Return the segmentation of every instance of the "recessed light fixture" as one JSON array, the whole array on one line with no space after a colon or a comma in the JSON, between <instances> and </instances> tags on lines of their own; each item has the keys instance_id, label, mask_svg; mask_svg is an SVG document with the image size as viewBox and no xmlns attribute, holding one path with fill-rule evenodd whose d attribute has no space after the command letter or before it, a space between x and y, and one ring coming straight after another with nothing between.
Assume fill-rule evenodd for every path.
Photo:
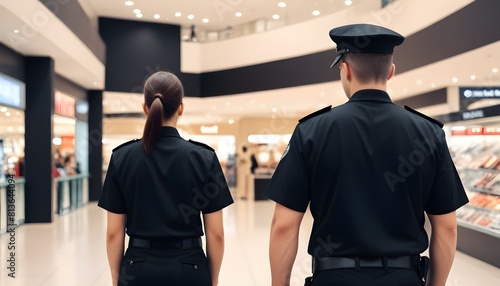
<instances>
[{"instance_id":1,"label":"recessed light fixture","mask_svg":"<svg viewBox=\"0 0 500 286\"><path fill-rule=\"evenodd\" d=\"M207 18L203 18L202 21L204 23L208 23L209 21L209 19Z\"/></svg>"},{"instance_id":2,"label":"recessed light fixture","mask_svg":"<svg viewBox=\"0 0 500 286\"><path fill-rule=\"evenodd\" d=\"M316 16L320 15L320 11L319 10L316 10L312 11L312 13L315 17Z\"/></svg>"},{"instance_id":3,"label":"recessed light fixture","mask_svg":"<svg viewBox=\"0 0 500 286\"><path fill-rule=\"evenodd\" d=\"M5 112L5 116L10 117L11 115L11 113L9 112Z\"/></svg>"},{"instance_id":4,"label":"recessed light fixture","mask_svg":"<svg viewBox=\"0 0 500 286\"><path fill-rule=\"evenodd\" d=\"M498 68L493 68L492 71L494 73L498 73Z\"/></svg>"},{"instance_id":5,"label":"recessed light fixture","mask_svg":"<svg viewBox=\"0 0 500 286\"><path fill-rule=\"evenodd\" d=\"M471 75L470 78L471 80L475 80L476 78L476 76L475 75Z\"/></svg>"},{"instance_id":6,"label":"recessed light fixture","mask_svg":"<svg viewBox=\"0 0 500 286\"><path fill-rule=\"evenodd\" d=\"M431 86L433 88L437 85L435 83L431 83L430 87Z\"/></svg>"},{"instance_id":7,"label":"recessed light fixture","mask_svg":"<svg viewBox=\"0 0 500 286\"><path fill-rule=\"evenodd\" d=\"M6 112L7 110L7 108L5 107L1 107L0 110L2 112Z\"/></svg>"},{"instance_id":8,"label":"recessed light fixture","mask_svg":"<svg viewBox=\"0 0 500 286\"><path fill-rule=\"evenodd\" d=\"M284 2L279 2L277 5L282 8L286 7L287 4Z\"/></svg>"},{"instance_id":9,"label":"recessed light fixture","mask_svg":"<svg viewBox=\"0 0 500 286\"><path fill-rule=\"evenodd\" d=\"M229 119L228 122L230 124L234 124L235 122L235 120L233 119Z\"/></svg>"},{"instance_id":10,"label":"recessed light fixture","mask_svg":"<svg viewBox=\"0 0 500 286\"><path fill-rule=\"evenodd\" d=\"M350 6L352 3L352 1L350 0L345 0L345 2L344 2L346 6Z\"/></svg>"},{"instance_id":11,"label":"recessed light fixture","mask_svg":"<svg viewBox=\"0 0 500 286\"><path fill-rule=\"evenodd\" d=\"M134 2L132 1L125 1L125 5L128 6L133 6L134 4Z\"/></svg>"},{"instance_id":12,"label":"recessed light fixture","mask_svg":"<svg viewBox=\"0 0 500 286\"><path fill-rule=\"evenodd\" d=\"M277 14L273 14L275 15L272 15L272 18L275 20L281 19L279 18L281 17Z\"/></svg>"},{"instance_id":13,"label":"recessed light fixture","mask_svg":"<svg viewBox=\"0 0 500 286\"><path fill-rule=\"evenodd\" d=\"M143 16L143 14L139 13L137 13L136 16L138 18L142 18Z\"/></svg>"},{"instance_id":14,"label":"recessed light fixture","mask_svg":"<svg viewBox=\"0 0 500 286\"><path fill-rule=\"evenodd\" d=\"M158 14L154 14L154 18L156 19L160 19L161 16Z\"/></svg>"},{"instance_id":15,"label":"recessed light fixture","mask_svg":"<svg viewBox=\"0 0 500 286\"><path fill-rule=\"evenodd\" d=\"M12 126L8 126L7 129L7 131L13 131L13 127Z\"/></svg>"},{"instance_id":16,"label":"recessed light fixture","mask_svg":"<svg viewBox=\"0 0 500 286\"><path fill-rule=\"evenodd\" d=\"M186 17L191 20L194 19L194 15L190 14Z\"/></svg>"},{"instance_id":17,"label":"recessed light fixture","mask_svg":"<svg viewBox=\"0 0 500 286\"><path fill-rule=\"evenodd\" d=\"M421 79L417 79L416 83L417 85L421 85L422 84L422 80Z\"/></svg>"},{"instance_id":18,"label":"recessed light fixture","mask_svg":"<svg viewBox=\"0 0 500 286\"><path fill-rule=\"evenodd\" d=\"M242 15L242 13L240 12L235 12L235 16L237 17L241 17Z\"/></svg>"},{"instance_id":19,"label":"recessed light fixture","mask_svg":"<svg viewBox=\"0 0 500 286\"><path fill-rule=\"evenodd\" d=\"M453 77L452 80L455 84L456 83L458 82L458 78L457 77Z\"/></svg>"},{"instance_id":20,"label":"recessed light fixture","mask_svg":"<svg viewBox=\"0 0 500 286\"><path fill-rule=\"evenodd\" d=\"M180 12L176 12L174 15L177 17L181 17L182 15L182 13Z\"/></svg>"},{"instance_id":21,"label":"recessed light fixture","mask_svg":"<svg viewBox=\"0 0 500 286\"><path fill-rule=\"evenodd\" d=\"M17 34L18 32L19 34L19 30L17 29L16 28L13 32Z\"/></svg>"},{"instance_id":22,"label":"recessed light fixture","mask_svg":"<svg viewBox=\"0 0 500 286\"><path fill-rule=\"evenodd\" d=\"M141 13L141 10L139 9L135 9L134 8L133 13L137 14Z\"/></svg>"},{"instance_id":23,"label":"recessed light fixture","mask_svg":"<svg viewBox=\"0 0 500 286\"><path fill-rule=\"evenodd\" d=\"M273 113L275 113L279 110L275 107L273 107L272 110Z\"/></svg>"}]
</instances>

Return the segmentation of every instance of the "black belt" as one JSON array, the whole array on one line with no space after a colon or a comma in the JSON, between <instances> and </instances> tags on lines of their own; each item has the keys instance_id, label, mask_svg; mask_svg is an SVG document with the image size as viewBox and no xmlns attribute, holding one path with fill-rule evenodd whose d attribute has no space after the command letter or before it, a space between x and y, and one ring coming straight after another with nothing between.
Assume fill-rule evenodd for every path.
<instances>
[{"instance_id":1,"label":"black belt","mask_svg":"<svg viewBox=\"0 0 500 286\"><path fill-rule=\"evenodd\" d=\"M418 270L420 255L414 255L412 256L388 257L376 257L372 258L362 257L335 257L313 258L313 273L327 270L344 269L374 268L401 268Z\"/></svg>"},{"instance_id":2,"label":"black belt","mask_svg":"<svg viewBox=\"0 0 500 286\"><path fill-rule=\"evenodd\" d=\"M183 239L167 240L150 240L135 238L130 238L129 243L129 247L141 248L150 249L190 249L202 247L202 241L200 237L196 238Z\"/></svg>"}]
</instances>

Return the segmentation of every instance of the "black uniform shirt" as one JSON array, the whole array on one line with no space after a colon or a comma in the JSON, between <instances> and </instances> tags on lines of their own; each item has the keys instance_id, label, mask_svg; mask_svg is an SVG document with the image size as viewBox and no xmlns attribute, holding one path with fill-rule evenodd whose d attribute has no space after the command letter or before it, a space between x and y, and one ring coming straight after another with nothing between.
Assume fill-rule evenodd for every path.
<instances>
[{"instance_id":1,"label":"black uniform shirt","mask_svg":"<svg viewBox=\"0 0 500 286\"><path fill-rule=\"evenodd\" d=\"M428 246L428 239L424 227L424 211L430 214L443 214L453 211L468 202L465 192L448 150L443 130L434 122L394 105L386 92L378 90L363 90L354 94L347 103L307 119L298 124L287 148L266 190L266 196L280 204L299 212L305 212L309 203L314 222L307 252L316 257L327 256L390 256L411 255L423 252Z\"/></svg>"},{"instance_id":2,"label":"black uniform shirt","mask_svg":"<svg viewBox=\"0 0 500 286\"><path fill-rule=\"evenodd\" d=\"M217 211L233 203L232 198L215 152L209 147L201 143L185 141L174 127L162 127L161 134L155 144L150 158L145 155L142 141L133 142L120 147L113 152L98 205L110 212L127 215L126 227L128 236L151 239L160 238L185 238L198 237L203 235L200 213L209 213Z\"/></svg>"}]
</instances>

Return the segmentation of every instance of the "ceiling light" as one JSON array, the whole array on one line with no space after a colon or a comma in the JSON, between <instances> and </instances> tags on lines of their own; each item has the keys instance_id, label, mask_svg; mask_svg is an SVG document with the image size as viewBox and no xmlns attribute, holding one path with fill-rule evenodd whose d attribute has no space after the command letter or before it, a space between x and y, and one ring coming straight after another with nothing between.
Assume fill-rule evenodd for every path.
<instances>
[{"instance_id":1,"label":"ceiling light","mask_svg":"<svg viewBox=\"0 0 500 286\"><path fill-rule=\"evenodd\" d=\"M493 68L492 71L494 73L498 73L498 68Z\"/></svg>"},{"instance_id":2,"label":"ceiling light","mask_svg":"<svg viewBox=\"0 0 500 286\"><path fill-rule=\"evenodd\" d=\"M235 122L235 120L233 119L229 119L228 122L230 124L234 124Z\"/></svg>"},{"instance_id":3,"label":"ceiling light","mask_svg":"<svg viewBox=\"0 0 500 286\"><path fill-rule=\"evenodd\" d=\"M174 15L177 17L181 17L182 15L182 13L180 12L176 12Z\"/></svg>"},{"instance_id":4,"label":"ceiling light","mask_svg":"<svg viewBox=\"0 0 500 286\"><path fill-rule=\"evenodd\" d=\"M18 32L19 34L19 30L17 29L16 28L13 32L17 34Z\"/></svg>"},{"instance_id":5,"label":"ceiling light","mask_svg":"<svg viewBox=\"0 0 500 286\"><path fill-rule=\"evenodd\" d=\"M209 19L207 18L203 18L202 22L203 20L203 23L208 23L209 21Z\"/></svg>"},{"instance_id":6,"label":"ceiling light","mask_svg":"<svg viewBox=\"0 0 500 286\"><path fill-rule=\"evenodd\" d=\"M422 84L422 80L421 79L417 79L416 83L417 85L421 85Z\"/></svg>"},{"instance_id":7,"label":"ceiling light","mask_svg":"<svg viewBox=\"0 0 500 286\"><path fill-rule=\"evenodd\" d=\"M133 6L134 4L134 2L132 1L125 1L125 5L128 6Z\"/></svg>"},{"instance_id":8,"label":"ceiling light","mask_svg":"<svg viewBox=\"0 0 500 286\"><path fill-rule=\"evenodd\" d=\"M452 80L455 84L456 83L458 82L458 78L457 77L453 77Z\"/></svg>"},{"instance_id":9,"label":"ceiling light","mask_svg":"<svg viewBox=\"0 0 500 286\"><path fill-rule=\"evenodd\" d=\"M13 127L12 126L8 126L7 129L7 131L13 131Z\"/></svg>"},{"instance_id":10,"label":"ceiling light","mask_svg":"<svg viewBox=\"0 0 500 286\"><path fill-rule=\"evenodd\" d=\"M435 83L431 83L431 87L433 88L437 85Z\"/></svg>"},{"instance_id":11,"label":"ceiling light","mask_svg":"<svg viewBox=\"0 0 500 286\"><path fill-rule=\"evenodd\" d=\"M320 11L319 10L316 10L312 11L312 13L315 17L316 16L320 15Z\"/></svg>"},{"instance_id":12,"label":"ceiling light","mask_svg":"<svg viewBox=\"0 0 500 286\"><path fill-rule=\"evenodd\" d=\"M138 18L142 18L143 16L143 14L139 13L137 13L136 16Z\"/></svg>"},{"instance_id":13,"label":"ceiling light","mask_svg":"<svg viewBox=\"0 0 500 286\"><path fill-rule=\"evenodd\" d=\"M279 110L275 107L273 107L272 110L273 113L275 113Z\"/></svg>"},{"instance_id":14,"label":"ceiling light","mask_svg":"<svg viewBox=\"0 0 500 286\"><path fill-rule=\"evenodd\" d=\"M0 110L2 112L6 112L7 110L7 108L5 107L1 107Z\"/></svg>"},{"instance_id":15,"label":"ceiling light","mask_svg":"<svg viewBox=\"0 0 500 286\"><path fill-rule=\"evenodd\" d=\"M278 6L282 8L286 7L286 3L284 2L280 2L279 1Z\"/></svg>"},{"instance_id":16,"label":"ceiling light","mask_svg":"<svg viewBox=\"0 0 500 286\"><path fill-rule=\"evenodd\" d=\"M191 14L186 17L191 20L194 19L194 15Z\"/></svg>"},{"instance_id":17,"label":"ceiling light","mask_svg":"<svg viewBox=\"0 0 500 286\"><path fill-rule=\"evenodd\" d=\"M242 15L242 13L240 12L236 12L235 15L237 17L241 17Z\"/></svg>"},{"instance_id":18,"label":"ceiling light","mask_svg":"<svg viewBox=\"0 0 500 286\"><path fill-rule=\"evenodd\" d=\"M281 19L279 18L281 17L277 14L275 14L271 17L275 20Z\"/></svg>"},{"instance_id":19,"label":"ceiling light","mask_svg":"<svg viewBox=\"0 0 500 286\"><path fill-rule=\"evenodd\" d=\"M141 10L139 9L135 9L134 8L133 13L137 14L141 13Z\"/></svg>"},{"instance_id":20,"label":"ceiling light","mask_svg":"<svg viewBox=\"0 0 500 286\"><path fill-rule=\"evenodd\" d=\"M344 2L346 6L350 6L352 3L352 1L350 0L345 0L345 2Z\"/></svg>"},{"instance_id":21,"label":"ceiling light","mask_svg":"<svg viewBox=\"0 0 500 286\"><path fill-rule=\"evenodd\" d=\"M471 80L475 80L476 78L476 76L475 75L471 75L470 78Z\"/></svg>"},{"instance_id":22,"label":"ceiling light","mask_svg":"<svg viewBox=\"0 0 500 286\"><path fill-rule=\"evenodd\" d=\"M11 113L9 112L5 112L5 116L10 117L11 115Z\"/></svg>"},{"instance_id":23,"label":"ceiling light","mask_svg":"<svg viewBox=\"0 0 500 286\"><path fill-rule=\"evenodd\" d=\"M154 14L154 18L156 19L160 19L160 15L158 14Z\"/></svg>"},{"instance_id":24,"label":"ceiling light","mask_svg":"<svg viewBox=\"0 0 500 286\"><path fill-rule=\"evenodd\" d=\"M94 81L93 84L95 86L97 86L97 82Z\"/></svg>"}]
</instances>

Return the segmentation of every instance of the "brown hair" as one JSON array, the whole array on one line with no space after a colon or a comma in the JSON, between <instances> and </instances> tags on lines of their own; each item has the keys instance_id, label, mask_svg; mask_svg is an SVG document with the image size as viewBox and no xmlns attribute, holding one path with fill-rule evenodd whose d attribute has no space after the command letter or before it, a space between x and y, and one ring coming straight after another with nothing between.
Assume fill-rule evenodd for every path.
<instances>
[{"instance_id":1,"label":"brown hair","mask_svg":"<svg viewBox=\"0 0 500 286\"><path fill-rule=\"evenodd\" d=\"M182 101L184 94L183 86L178 78L170 72L161 71L155 73L148 78L144 86L144 103L149 109L149 113L145 125L143 133L143 144L145 152L148 156L151 155L154 144L160 133L163 124L163 120L171 118L178 109Z\"/></svg>"},{"instance_id":2,"label":"brown hair","mask_svg":"<svg viewBox=\"0 0 500 286\"><path fill-rule=\"evenodd\" d=\"M353 72L360 83L364 84L372 82L381 83L386 82L391 70L393 58L393 55L389 54L369 53L351 53L344 55L343 60L349 64Z\"/></svg>"}]
</instances>

